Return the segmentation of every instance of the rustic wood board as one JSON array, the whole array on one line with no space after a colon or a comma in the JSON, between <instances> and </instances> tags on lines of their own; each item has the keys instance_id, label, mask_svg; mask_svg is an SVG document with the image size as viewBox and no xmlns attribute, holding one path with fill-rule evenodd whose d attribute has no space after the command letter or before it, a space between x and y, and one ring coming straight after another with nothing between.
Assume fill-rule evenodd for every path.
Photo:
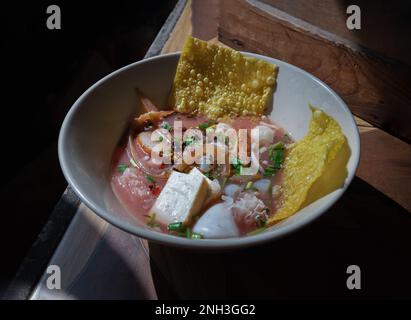
<instances>
[{"instance_id":1,"label":"rustic wood board","mask_svg":"<svg viewBox=\"0 0 411 320\"><path fill-rule=\"evenodd\" d=\"M399 0L391 2L387 5L386 0L359 0L351 2L336 0L259 0L291 15L307 22L322 29L383 54L387 56L411 65L411 56L408 54L411 49L411 43L408 36L411 32L411 22L409 18L411 13L411 9L408 0ZM347 7L352 4L358 5L361 10L361 29L357 30L349 30L346 26L346 22L348 15L346 12Z\"/></svg>"},{"instance_id":2,"label":"rustic wood board","mask_svg":"<svg viewBox=\"0 0 411 320\"><path fill-rule=\"evenodd\" d=\"M47 279L50 275L45 272L30 299L36 300L59 299L156 299L157 295L152 281L149 257L145 242L108 224L85 206L81 203L69 228L49 264L59 266L61 271L61 290L50 290L47 286Z\"/></svg>"},{"instance_id":3,"label":"rustic wood board","mask_svg":"<svg viewBox=\"0 0 411 320\"><path fill-rule=\"evenodd\" d=\"M386 59L367 49L359 46L355 43L340 38L279 10L255 0L227 0L219 2L219 40L238 50L255 52L274 57L300 67L318 77L329 85L346 101L353 113L380 128L406 140L411 141L411 127L408 122L411 117L411 68L407 65Z\"/></svg>"}]
</instances>

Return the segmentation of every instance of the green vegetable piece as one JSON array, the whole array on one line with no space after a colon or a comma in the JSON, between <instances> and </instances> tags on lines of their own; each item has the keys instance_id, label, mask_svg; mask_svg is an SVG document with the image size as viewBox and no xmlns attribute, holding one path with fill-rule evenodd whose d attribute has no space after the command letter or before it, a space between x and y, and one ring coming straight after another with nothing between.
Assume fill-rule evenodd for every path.
<instances>
[{"instance_id":1,"label":"green vegetable piece","mask_svg":"<svg viewBox=\"0 0 411 320\"><path fill-rule=\"evenodd\" d=\"M124 164L120 164L117 166L117 170L121 173L123 173L128 167L128 165Z\"/></svg>"},{"instance_id":2,"label":"green vegetable piece","mask_svg":"<svg viewBox=\"0 0 411 320\"><path fill-rule=\"evenodd\" d=\"M148 226L152 228L155 228L160 226L155 220L156 216L155 213L152 213L146 216L148 217L147 226Z\"/></svg>"},{"instance_id":3,"label":"green vegetable piece","mask_svg":"<svg viewBox=\"0 0 411 320\"><path fill-rule=\"evenodd\" d=\"M240 175L241 173L242 164L240 160L237 158L233 159L233 160L231 164L231 166L233 170L235 175Z\"/></svg>"},{"instance_id":4,"label":"green vegetable piece","mask_svg":"<svg viewBox=\"0 0 411 320\"><path fill-rule=\"evenodd\" d=\"M253 185L253 181L249 181L249 183L248 181L245 187L245 190L247 190L251 189Z\"/></svg>"},{"instance_id":5,"label":"green vegetable piece","mask_svg":"<svg viewBox=\"0 0 411 320\"><path fill-rule=\"evenodd\" d=\"M152 176L148 175L147 174L146 178L149 182L153 183L153 184L157 182L155 180Z\"/></svg>"},{"instance_id":6,"label":"green vegetable piece","mask_svg":"<svg viewBox=\"0 0 411 320\"><path fill-rule=\"evenodd\" d=\"M183 223L181 222L174 222L176 223L171 223L167 226L167 230L171 231L175 231L180 232L178 231L183 231Z\"/></svg>"},{"instance_id":7,"label":"green vegetable piece","mask_svg":"<svg viewBox=\"0 0 411 320\"><path fill-rule=\"evenodd\" d=\"M202 239L204 238L203 235L202 235L198 233L192 232L191 237L191 239Z\"/></svg>"}]
</instances>

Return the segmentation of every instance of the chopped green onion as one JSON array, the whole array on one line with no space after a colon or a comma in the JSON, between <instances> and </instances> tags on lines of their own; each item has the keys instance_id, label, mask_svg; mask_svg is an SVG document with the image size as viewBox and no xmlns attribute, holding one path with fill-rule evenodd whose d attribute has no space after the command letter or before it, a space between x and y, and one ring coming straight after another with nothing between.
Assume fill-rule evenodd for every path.
<instances>
[{"instance_id":1,"label":"chopped green onion","mask_svg":"<svg viewBox=\"0 0 411 320\"><path fill-rule=\"evenodd\" d=\"M203 235L202 235L198 233L192 232L191 237L191 239L202 239L204 238Z\"/></svg>"},{"instance_id":2,"label":"chopped green onion","mask_svg":"<svg viewBox=\"0 0 411 320\"><path fill-rule=\"evenodd\" d=\"M281 142L277 142L276 144L269 146L268 151L268 155L270 160L273 161L274 157L275 157L276 151L283 150L284 150L284 144Z\"/></svg>"},{"instance_id":3,"label":"chopped green onion","mask_svg":"<svg viewBox=\"0 0 411 320\"><path fill-rule=\"evenodd\" d=\"M199 125L198 126L199 129L204 130L208 130L206 129L214 125L215 122L210 120L210 121L203 123Z\"/></svg>"},{"instance_id":4,"label":"chopped green onion","mask_svg":"<svg viewBox=\"0 0 411 320\"><path fill-rule=\"evenodd\" d=\"M163 136L159 136L156 142L162 142L163 140Z\"/></svg>"},{"instance_id":5,"label":"chopped green onion","mask_svg":"<svg viewBox=\"0 0 411 320\"><path fill-rule=\"evenodd\" d=\"M171 131L172 127L169 123L165 122L161 125L161 128L165 129L169 131Z\"/></svg>"},{"instance_id":6,"label":"chopped green onion","mask_svg":"<svg viewBox=\"0 0 411 320\"><path fill-rule=\"evenodd\" d=\"M117 170L121 173L123 173L128 167L128 165L124 164L120 164L117 166Z\"/></svg>"},{"instance_id":7,"label":"chopped green onion","mask_svg":"<svg viewBox=\"0 0 411 320\"><path fill-rule=\"evenodd\" d=\"M247 182L247 183L244 190L248 190L252 188L253 184L253 181L251 181Z\"/></svg>"},{"instance_id":8,"label":"chopped green onion","mask_svg":"<svg viewBox=\"0 0 411 320\"><path fill-rule=\"evenodd\" d=\"M235 175L240 175L241 173L242 164L240 160L238 158L234 158L232 162L231 166L233 170Z\"/></svg>"},{"instance_id":9,"label":"chopped green onion","mask_svg":"<svg viewBox=\"0 0 411 320\"><path fill-rule=\"evenodd\" d=\"M210 134L214 132L214 125L210 126L207 128L206 128L205 132L206 130L206 134Z\"/></svg>"},{"instance_id":10,"label":"chopped green onion","mask_svg":"<svg viewBox=\"0 0 411 320\"><path fill-rule=\"evenodd\" d=\"M155 219L156 217L155 213L152 213L147 216L148 218L147 225L152 228L158 227L161 226L157 223L156 223Z\"/></svg>"},{"instance_id":11,"label":"chopped green onion","mask_svg":"<svg viewBox=\"0 0 411 320\"><path fill-rule=\"evenodd\" d=\"M209 123L203 123L199 125L198 128L202 130L206 130L210 125Z\"/></svg>"},{"instance_id":12,"label":"chopped green onion","mask_svg":"<svg viewBox=\"0 0 411 320\"><path fill-rule=\"evenodd\" d=\"M167 230L172 231L183 231L183 223L181 222L174 222L176 223L171 223L167 226Z\"/></svg>"},{"instance_id":13,"label":"chopped green onion","mask_svg":"<svg viewBox=\"0 0 411 320\"><path fill-rule=\"evenodd\" d=\"M278 149L280 150L276 150L274 157L274 166L276 170L280 170L281 168L284 157L284 150L282 149Z\"/></svg>"},{"instance_id":14,"label":"chopped green onion","mask_svg":"<svg viewBox=\"0 0 411 320\"><path fill-rule=\"evenodd\" d=\"M218 178L219 174L218 172L212 170L212 171L202 173L206 176L206 177L212 180L214 180Z\"/></svg>"},{"instance_id":15,"label":"chopped green onion","mask_svg":"<svg viewBox=\"0 0 411 320\"><path fill-rule=\"evenodd\" d=\"M264 217L258 216L256 220L257 227L260 228L265 226L267 221L266 220ZM266 210L268 210L267 208Z\"/></svg>"},{"instance_id":16,"label":"chopped green onion","mask_svg":"<svg viewBox=\"0 0 411 320\"><path fill-rule=\"evenodd\" d=\"M185 139L183 143L184 146L187 146L193 143L193 142L197 139L193 136L190 137Z\"/></svg>"},{"instance_id":17,"label":"chopped green onion","mask_svg":"<svg viewBox=\"0 0 411 320\"><path fill-rule=\"evenodd\" d=\"M153 183L153 184L157 182L155 180L152 176L148 175L147 174L146 178L149 182Z\"/></svg>"},{"instance_id":18,"label":"chopped green onion","mask_svg":"<svg viewBox=\"0 0 411 320\"><path fill-rule=\"evenodd\" d=\"M273 176L277 171L281 169L282 165L285 155L285 148L283 142L280 141L275 144L270 146L269 149L269 160L273 162L273 163L266 167L264 172L264 176Z\"/></svg>"},{"instance_id":19,"label":"chopped green onion","mask_svg":"<svg viewBox=\"0 0 411 320\"><path fill-rule=\"evenodd\" d=\"M273 165L270 165L266 167L263 174L265 177L272 176L274 175L276 171Z\"/></svg>"},{"instance_id":20,"label":"chopped green onion","mask_svg":"<svg viewBox=\"0 0 411 320\"><path fill-rule=\"evenodd\" d=\"M281 141L278 142L273 145L272 146L273 149L275 150L284 149L284 143Z\"/></svg>"},{"instance_id":21,"label":"chopped green onion","mask_svg":"<svg viewBox=\"0 0 411 320\"><path fill-rule=\"evenodd\" d=\"M237 158L235 158L231 161L234 162L231 164L235 166L236 165L241 165L242 164L240 160Z\"/></svg>"},{"instance_id":22,"label":"chopped green onion","mask_svg":"<svg viewBox=\"0 0 411 320\"><path fill-rule=\"evenodd\" d=\"M170 231L176 232L176 235L183 237L185 237L191 239L201 239L204 237L200 234L192 232L190 228L184 228L182 222L176 222L168 225L167 228Z\"/></svg>"}]
</instances>

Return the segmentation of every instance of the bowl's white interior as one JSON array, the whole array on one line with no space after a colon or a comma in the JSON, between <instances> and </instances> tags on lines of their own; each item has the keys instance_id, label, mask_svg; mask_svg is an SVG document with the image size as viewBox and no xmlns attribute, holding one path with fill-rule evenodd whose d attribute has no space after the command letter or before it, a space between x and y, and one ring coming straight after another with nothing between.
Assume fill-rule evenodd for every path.
<instances>
[{"instance_id":1,"label":"bowl's white interior","mask_svg":"<svg viewBox=\"0 0 411 320\"><path fill-rule=\"evenodd\" d=\"M248 245L270 239L292 231L314 219L331 206L341 195L353 177L359 160L359 138L357 128L350 112L342 100L330 89L320 81L302 70L283 62L263 56L253 55L279 65L277 87L274 96L271 117L274 121L282 125L297 141L306 134L311 114L308 103L318 106L337 120L341 126L351 149L351 156L347 167L348 175L345 186L318 200L268 231L257 236L234 239L208 240L197 241L170 236L148 230L134 217L124 212L109 188L109 167L113 151L130 120L140 109L134 89L138 87L159 106L165 106L174 75L179 54L169 54L134 63L109 75L94 85L79 98L70 111L63 124L59 141L59 155L62 168L67 180L85 203L98 214L117 226L140 236L165 243L184 246L211 247L223 248Z\"/></svg>"}]
</instances>

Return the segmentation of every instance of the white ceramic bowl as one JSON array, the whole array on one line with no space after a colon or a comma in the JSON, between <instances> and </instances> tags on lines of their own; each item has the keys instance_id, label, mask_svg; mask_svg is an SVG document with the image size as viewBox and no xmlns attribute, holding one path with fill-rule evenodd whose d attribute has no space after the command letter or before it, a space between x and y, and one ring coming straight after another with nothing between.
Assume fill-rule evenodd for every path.
<instances>
[{"instance_id":1,"label":"white ceramic bowl","mask_svg":"<svg viewBox=\"0 0 411 320\"><path fill-rule=\"evenodd\" d=\"M306 207L287 220L262 233L253 236L237 238L192 240L151 231L139 220L122 209L111 190L109 182L109 168L113 151L130 120L140 110L134 88L138 87L159 106L166 104L180 53L173 53L136 62L110 74L90 87L74 104L67 115L61 129L58 148L61 167L68 182L83 202L97 214L114 225L133 234L153 241L175 246L208 249L225 249L245 247L276 239L302 227L320 216L339 199L353 179L359 161L360 145L358 130L351 113L340 97L324 83L308 73L296 67L281 61L260 55L248 53L243 54L266 60L279 66L277 85L270 114L272 119L280 124L297 140L306 134L311 116L308 103L318 106L338 121L348 141L352 153L347 168L348 173L344 186Z\"/></svg>"}]
</instances>

